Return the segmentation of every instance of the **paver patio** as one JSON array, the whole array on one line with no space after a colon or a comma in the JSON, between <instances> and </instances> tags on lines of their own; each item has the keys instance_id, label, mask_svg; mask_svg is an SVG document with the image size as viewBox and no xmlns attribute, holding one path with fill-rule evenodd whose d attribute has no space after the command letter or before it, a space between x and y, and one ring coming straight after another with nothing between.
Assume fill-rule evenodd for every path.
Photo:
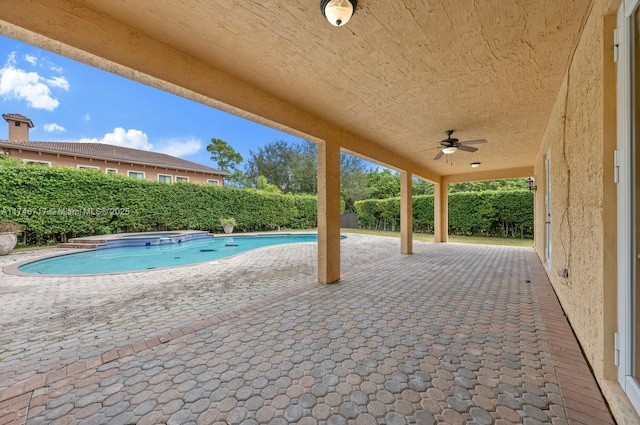
<instances>
[{"instance_id":1,"label":"paver patio","mask_svg":"<svg viewBox=\"0 0 640 425\"><path fill-rule=\"evenodd\" d=\"M351 234L342 243L342 281L333 285L317 284L315 243L268 247L225 260L173 269L105 276L71 277L25 277L0 275L0 423L171 424L405 424L614 423L533 249L478 245L415 243L414 255L400 255L398 239ZM44 254L39 252L0 256L0 266Z\"/></svg>"}]
</instances>

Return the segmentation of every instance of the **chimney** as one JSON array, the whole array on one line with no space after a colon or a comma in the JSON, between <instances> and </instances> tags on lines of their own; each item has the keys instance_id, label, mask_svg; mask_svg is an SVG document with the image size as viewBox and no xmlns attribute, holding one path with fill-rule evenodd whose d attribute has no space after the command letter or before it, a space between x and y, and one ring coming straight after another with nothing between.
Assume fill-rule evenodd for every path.
<instances>
[{"instance_id":1,"label":"chimney","mask_svg":"<svg viewBox=\"0 0 640 425\"><path fill-rule=\"evenodd\" d=\"M14 113L4 114L2 116L7 122L9 126L8 137L8 141L29 141L29 128L33 128L34 126L31 120L23 115Z\"/></svg>"}]
</instances>

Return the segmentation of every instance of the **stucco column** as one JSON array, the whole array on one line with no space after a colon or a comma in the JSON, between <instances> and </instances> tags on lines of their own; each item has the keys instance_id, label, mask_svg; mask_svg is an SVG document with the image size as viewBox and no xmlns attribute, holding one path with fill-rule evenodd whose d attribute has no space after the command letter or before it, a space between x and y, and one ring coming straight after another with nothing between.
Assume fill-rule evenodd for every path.
<instances>
[{"instance_id":1,"label":"stucco column","mask_svg":"<svg viewBox=\"0 0 640 425\"><path fill-rule=\"evenodd\" d=\"M434 238L435 242L448 242L448 184L444 183L434 183Z\"/></svg>"},{"instance_id":2,"label":"stucco column","mask_svg":"<svg viewBox=\"0 0 640 425\"><path fill-rule=\"evenodd\" d=\"M323 142L318 145L317 205L318 211L318 279L320 283L330 283L337 282L340 278L340 148L338 144L329 142Z\"/></svg>"},{"instance_id":3,"label":"stucco column","mask_svg":"<svg viewBox=\"0 0 640 425\"><path fill-rule=\"evenodd\" d=\"M412 235L412 174L403 170L400 174L401 196L400 224L401 236L401 254L412 254L413 250Z\"/></svg>"}]
</instances>

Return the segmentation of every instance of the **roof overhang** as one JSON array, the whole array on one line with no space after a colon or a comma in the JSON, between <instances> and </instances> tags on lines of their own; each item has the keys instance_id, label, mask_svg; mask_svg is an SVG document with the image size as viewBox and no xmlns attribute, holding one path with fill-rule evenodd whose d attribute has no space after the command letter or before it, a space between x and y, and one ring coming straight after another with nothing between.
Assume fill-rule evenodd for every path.
<instances>
[{"instance_id":1,"label":"roof overhang","mask_svg":"<svg viewBox=\"0 0 640 425\"><path fill-rule=\"evenodd\" d=\"M362 0L348 26L336 28L328 24L314 3L295 1L276 4L235 0L220 2L93 0L52 0L45 2L18 0L0 13L0 32L9 36L316 142L324 140L337 142L345 150L396 169L403 169L432 181L457 180L454 176L473 175L469 162L482 162L481 173L500 175L505 169L530 171L571 56L590 12L591 0L519 2L458 0L383 2ZM484 138L490 142L474 153L463 152L433 160L447 129L454 129L459 140Z\"/></svg>"}]
</instances>

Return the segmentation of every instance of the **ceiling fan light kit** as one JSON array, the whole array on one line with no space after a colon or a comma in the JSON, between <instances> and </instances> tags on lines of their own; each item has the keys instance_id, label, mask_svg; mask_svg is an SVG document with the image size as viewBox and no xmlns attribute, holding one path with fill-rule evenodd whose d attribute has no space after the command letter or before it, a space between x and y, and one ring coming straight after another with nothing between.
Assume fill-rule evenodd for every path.
<instances>
[{"instance_id":1,"label":"ceiling fan light kit","mask_svg":"<svg viewBox=\"0 0 640 425\"><path fill-rule=\"evenodd\" d=\"M441 149L433 160L438 160L444 155L450 155L454 153L459 150L469 152L474 152L479 149L468 145L474 144L478 144L487 143L487 140L483 139L472 140L460 142L459 139L452 137L454 130L449 130L445 131L447 138L439 142Z\"/></svg>"},{"instance_id":2,"label":"ceiling fan light kit","mask_svg":"<svg viewBox=\"0 0 640 425\"><path fill-rule=\"evenodd\" d=\"M348 22L355 12L357 5L357 0L321 0L320 4L321 10L326 19L334 26L343 26L348 23Z\"/></svg>"}]
</instances>

